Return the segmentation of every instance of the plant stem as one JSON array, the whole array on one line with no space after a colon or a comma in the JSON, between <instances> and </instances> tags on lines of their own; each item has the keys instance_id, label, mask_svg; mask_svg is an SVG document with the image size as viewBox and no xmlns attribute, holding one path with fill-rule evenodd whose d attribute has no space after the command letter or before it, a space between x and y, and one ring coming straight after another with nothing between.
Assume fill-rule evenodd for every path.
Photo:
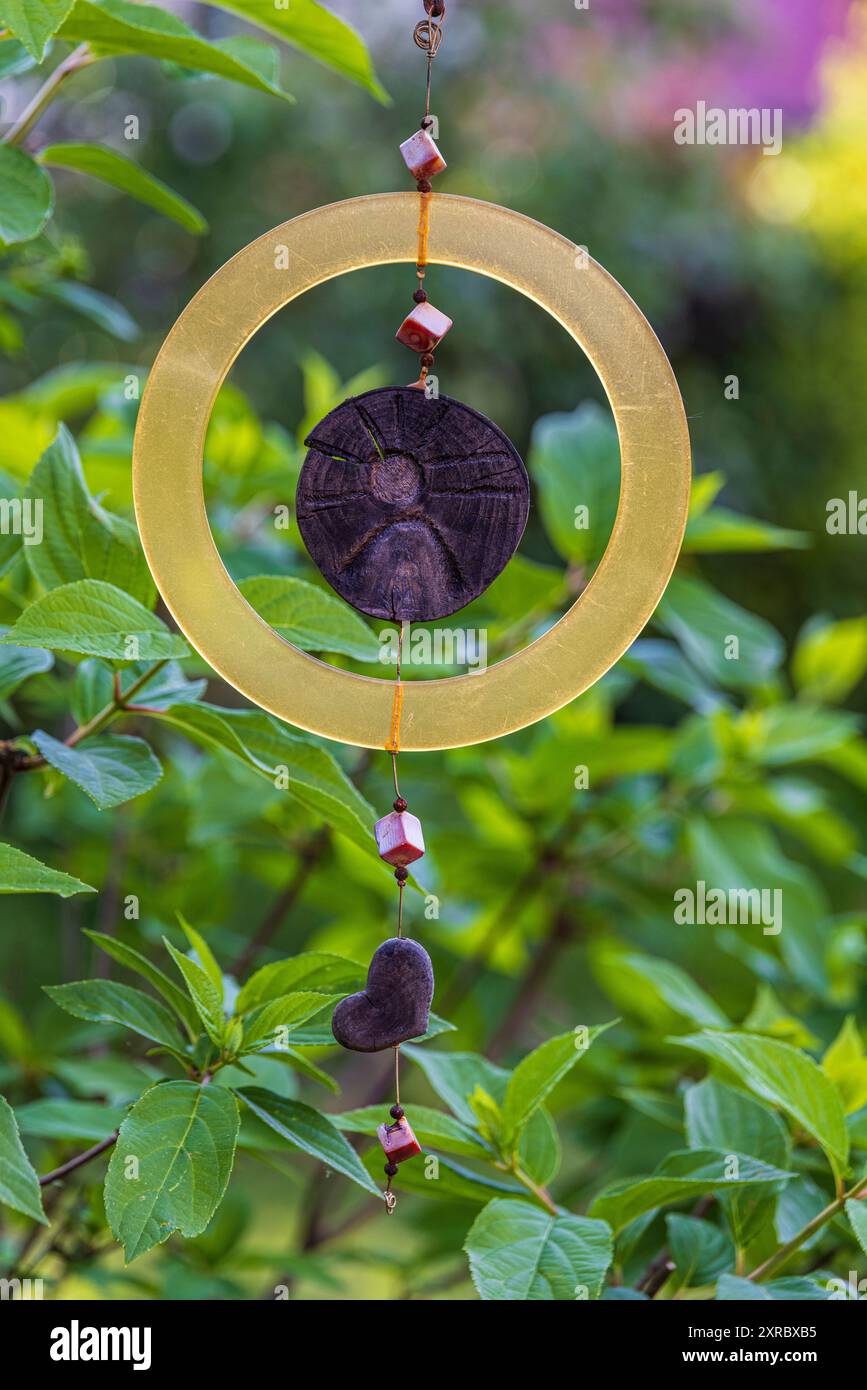
<instances>
[{"instance_id":1,"label":"plant stem","mask_svg":"<svg viewBox=\"0 0 867 1390\"><path fill-rule=\"evenodd\" d=\"M848 1192L844 1192L813 1218L791 1239L747 1276L750 1281L758 1282L777 1270L808 1240L836 1215L844 1210L846 1201L867 1194L867 1182L863 1178Z\"/></svg>"},{"instance_id":2,"label":"plant stem","mask_svg":"<svg viewBox=\"0 0 867 1390\"><path fill-rule=\"evenodd\" d=\"M67 747L73 748L89 737L102 730L119 714L124 712L132 699L167 663L167 658L157 662L133 683L126 692L120 696L117 685L112 700L88 722L78 727L65 741ZM47 765L45 758L40 755L35 755L21 760L13 771L27 771L39 769Z\"/></svg>"},{"instance_id":3,"label":"plant stem","mask_svg":"<svg viewBox=\"0 0 867 1390\"><path fill-rule=\"evenodd\" d=\"M104 1152L114 1145L118 1137L119 1131L115 1131L111 1136L101 1141L90 1149L78 1155L56 1169L50 1172L39 1179L40 1186L46 1186L65 1177Z\"/></svg>"},{"instance_id":4,"label":"plant stem","mask_svg":"<svg viewBox=\"0 0 867 1390\"><path fill-rule=\"evenodd\" d=\"M553 1215L557 1216L557 1207L550 1195L545 1188L536 1183L517 1165L513 1165L510 1170L518 1181L531 1192L544 1207Z\"/></svg>"},{"instance_id":5,"label":"plant stem","mask_svg":"<svg viewBox=\"0 0 867 1390\"><path fill-rule=\"evenodd\" d=\"M11 145L20 145L24 139L57 95L59 89L68 77L96 60L96 56L90 50L87 44L82 44L59 63L6 134L2 142Z\"/></svg>"}]
</instances>

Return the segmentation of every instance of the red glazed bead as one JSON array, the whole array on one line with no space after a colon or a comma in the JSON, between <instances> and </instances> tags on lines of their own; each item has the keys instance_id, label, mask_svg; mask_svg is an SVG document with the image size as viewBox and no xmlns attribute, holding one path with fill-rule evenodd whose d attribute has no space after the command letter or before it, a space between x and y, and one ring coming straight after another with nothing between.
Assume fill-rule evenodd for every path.
<instances>
[{"instance_id":1,"label":"red glazed bead","mask_svg":"<svg viewBox=\"0 0 867 1390\"><path fill-rule=\"evenodd\" d=\"M396 338L413 351L421 353L430 352L441 340L452 326L453 321L447 316L437 309L428 300L417 305L405 319L396 333Z\"/></svg>"},{"instance_id":2,"label":"red glazed bead","mask_svg":"<svg viewBox=\"0 0 867 1390\"><path fill-rule=\"evenodd\" d=\"M391 812L377 822L374 828L378 851L381 858L393 866L402 868L425 855L425 848L421 824L417 817L408 812Z\"/></svg>"},{"instance_id":3,"label":"red glazed bead","mask_svg":"<svg viewBox=\"0 0 867 1390\"><path fill-rule=\"evenodd\" d=\"M435 142L426 129L417 131L400 145L400 150L407 167L417 180L428 180L448 167Z\"/></svg>"},{"instance_id":4,"label":"red glazed bead","mask_svg":"<svg viewBox=\"0 0 867 1390\"><path fill-rule=\"evenodd\" d=\"M377 1128L377 1136L390 1163L398 1164L423 1152L406 1118L402 1117L390 1126L384 1123Z\"/></svg>"}]
</instances>

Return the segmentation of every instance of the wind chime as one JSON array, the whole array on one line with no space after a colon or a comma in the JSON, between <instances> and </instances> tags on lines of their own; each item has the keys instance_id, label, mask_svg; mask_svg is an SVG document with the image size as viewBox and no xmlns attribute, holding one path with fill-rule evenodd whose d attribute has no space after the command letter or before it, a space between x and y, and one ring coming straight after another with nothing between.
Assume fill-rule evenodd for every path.
<instances>
[{"instance_id":1,"label":"wind chime","mask_svg":"<svg viewBox=\"0 0 867 1390\"><path fill-rule=\"evenodd\" d=\"M308 731L391 755L394 807L374 826L379 855L393 868L398 891L397 930L372 956L365 989L340 1001L331 1024L336 1042L356 1052L395 1051L395 1102L378 1132L386 1160L386 1209L394 1211L392 1184L400 1163L422 1152L400 1102L400 1045L427 1032L435 981L430 958L422 944L403 935L405 890L411 865L425 852L422 828L399 789L398 753L472 745L522 728L559 709L601 677L630 645L655 609L675 565L686 522L690 482L689 440L682 402L666 356L638 307L582 246L511 210L467 198L433 193L431 180L447 168L432 132L430 71L443 39L444 0L423 0L426 17L415 26L414 41L426 54L425 106L419 129L399 147L417 192L363 196L302 214L249 245L213 276L179 318L157 357L142 401L133 454L136 514L148 562L164 601L193 646L233 686L264 709ZM419 357L419 376L409 385L380 388L343 402L311 430L296 495L296 515L304 543L323 576L344 600L365 614L401 625L395 680L365 678L319 661L282 639L245 601L222 564L207 521L202 485L203 444L214 399L241 349L275 312L316 285L359 267L414 262L417 286L396 338ZM410 624L449 617L484 592L517 551L528 516L531 489L520 455L495 422L436 388L434 351L454 324L429 298L424 282L430 265L452 265L489 276L523 293L553 316L582 348L599 375L615 415L621 451L621 499L607 550L590 582L565 616L527 648L481 673L407 684L401 677L400 654Z\"/></svg>"}]
</instances>

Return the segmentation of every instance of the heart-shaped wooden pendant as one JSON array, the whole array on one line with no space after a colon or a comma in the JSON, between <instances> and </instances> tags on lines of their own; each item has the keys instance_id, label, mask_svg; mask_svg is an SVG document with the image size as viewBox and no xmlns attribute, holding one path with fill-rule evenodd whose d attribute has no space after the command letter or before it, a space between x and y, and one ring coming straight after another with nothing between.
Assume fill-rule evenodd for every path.
<instances>
[{"instance_id":1,"label":"heart-shaped wooden pendant","mask_svg":"<svg viewBox=\"0 0 867 1390\"><path fill-rule=\"evenodd\" d=\"M342 1000L333 1012L332 1029L336 1041L345 1048L361 1052L378 1052L422 1035L427 1031L434 984L432 963L426 950L415 940L396 936L384 942L376 951L370 965L365 989Z\"/></svg>"}]
</instances>

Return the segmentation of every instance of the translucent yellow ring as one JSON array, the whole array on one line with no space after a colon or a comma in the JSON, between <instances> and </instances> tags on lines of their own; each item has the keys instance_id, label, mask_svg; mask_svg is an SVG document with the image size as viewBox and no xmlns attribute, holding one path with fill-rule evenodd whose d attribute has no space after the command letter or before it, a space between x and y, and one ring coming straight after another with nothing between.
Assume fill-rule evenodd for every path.
<instances>
[{"instance_id":1,"label":"translucent yellow ring","mask_svg":"<svg viewBox=\"0 0 867 1390\"><path fill-rule=\"evenodd\" d=\"M583 249L540 223L508 209L460 196L433 196L428 261L484 274L524 294L552 315L580 345L599 375L615 415L621 450L621 487L618 512L607 549L589 584L568 612L543 637L482 673L404 684L400 732L401 750L428 750L472 744L505 735L553 713L598 680L627 649L655 610L677 559L686 521L690 483L690 448L683 406L670 365L650 326L627 294ZM216 671L252 701L299 728L370 749L387 746L392 726L394 682L345 672L304 653L280 637L248 604L231 580L216 549L206 514L202 480L203 445L214 398L240 351L261 326L282 307L314 286L349 271L379 264L416 261L418 197L410 192L366 196L323 207L288 221L244 248L212 277L181 314L157 357L142 400L134 452L135 510L148 562L162 596L189 641Z\"/></svg>"}]
</instances>

